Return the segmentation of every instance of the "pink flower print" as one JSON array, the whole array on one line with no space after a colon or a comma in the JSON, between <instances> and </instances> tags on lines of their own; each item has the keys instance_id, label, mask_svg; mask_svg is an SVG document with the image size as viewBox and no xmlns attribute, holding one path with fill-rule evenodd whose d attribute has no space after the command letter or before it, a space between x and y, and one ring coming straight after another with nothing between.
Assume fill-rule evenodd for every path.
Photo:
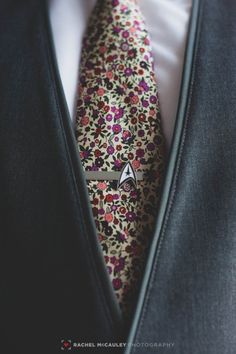
<instances>
[{"instance_id":1,"label":"pink flower print","mask_svg":"<svg viewBox=\"0 0 236 354\"><path fill-rule=\"evenodd\" d=\"M146 37L143 42L144 42L145 45L149 45L150 44L150 40Z\"/></svg>"},{"instance_id":2,"label":"pink flower print","mask_svg":"<svg viewBox=\"0 0 236 354\"><path fill-rule=\"evenodd\" d=\"M129 139L131 136L131 135L130 131L126 130L124 132L123 130L122 138L125 140Z\"/></svg>"},{"instance_id":3,"label":"pink flower print","mask_svg":"<svg viewBox=\"0 0 236 354\"><path fill-rule=\"evenodd\" d=\"M106 73L106 77L110 79L114 78L113 77L113 75L112 71L109 71Z\"/></svg>"},{"instance_id":4,"label":"pink flower print","mask_svg":"<svg viewBox=\"0 0 236 354\"><path fill-rule=\"evenodd\" d=\"M101 46L99 49L100 53L103 54L107 51L107 47L105 46Z\"/></svg>"},{"instance_id":5,"label":"pink flower print","mask_svg":"<svg viewBox=\"0 0 236 354\"><path fill-rule=\"evenodd\" d=\"M99 88L97 91L97 93L99 96L103 96L105 94L105 90L103 88Z\"/></svg>"},{"instance_id":6,"label":"pink flower print","mask_svg":"<svg viewBox=\"0 0 236 354\"><path fill-rule=\"evenodd\" d=\"M129 9L128 8L126 5L121 5L121 12L125 12Z\"/></svg>"},{"instance_id":7,"label":"pink flower print","mask_svg":"<svg viewBox=\"0 0 236 354\"><path fill-rule=\"evenodd\" d=\"M140 161L139 160L135 160L133 161L132 162L132 166L136 171L140 166Z\"/></svg>"},{"instance_id":8,"label":"pink flower print","mask_svg":"<svg viewBox=\"0 0 236 354\"><path fill-rule=\"evenodd\" d=\"M139 97L136 95L135 95L131 97L131 103L133 104L137 104L139 101Z\"/></svg>"},{"instance_id":9,"label":"pink flower print","mask_svg":"<svg viewBox=\"0 0 236 354\"><path fill-rule=\"evenodd\" d=\"M129 36L129 32L126 30L122 32L122 37L124 38L128 38Z\"/></svg>"},{"instance_id":10,"label":"pink flower print","mask_svg":"<svg viewBox=\"0 0 236 354\"><path fill-rule=\"evenodd\" d=\"M108 223L112 222L113 218L113 215L110 213L106 213L105 215L105 219Z\"/></svg>"},{"instance_id":11,"label":"pink flower print","mask_svg":"<svg viewBox=\"0 0 236 354\"><path fill-rule=\"evenodd\" d=\"M99 190L105 190L107 188L107 184L104 182L98 182L97 187Z\"/></svg>"},{"instance_id":12,"label":"pink flower print","mask_svg":"<svg viewBox=\"0 0 236 354\"><path fill-rule=\"evenodd\" d=\"M149 115L153 117L156 113L154 109L150 109L149 114Z\"/></svg>"},{"instance_id":13,"label":"pink flower print","mask_svg":"<svg viewBox=\"0 0 236 354\"><path fill-rule=\"evenodd\" d=\"M129 59L130 58L135 58L137 54L137 50L134 48L135 49L130 49L128 52Z\"/></svg>"},{"instance_id":14,"label":"pink flower print","mask_svg":"<svg viewBox=\"0 0 236 354\"><path fill-rule=\"evenodd\" d=\"M89 117L87 116L85 116L81 118L81 123L84 127L85 126L89 124Z\"/></svg>"}]
</instances>

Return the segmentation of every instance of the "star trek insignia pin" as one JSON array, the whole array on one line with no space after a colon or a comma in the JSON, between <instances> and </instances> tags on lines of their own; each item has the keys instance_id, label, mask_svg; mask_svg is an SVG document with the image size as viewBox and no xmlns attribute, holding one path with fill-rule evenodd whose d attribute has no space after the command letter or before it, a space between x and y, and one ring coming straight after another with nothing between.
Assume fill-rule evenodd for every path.
<instances>
[{"instance_id":1,"label":"star trek insignia pin","mask_svg":"<svg viewBox=\"0 0 236 354\"><path fill-rule=\"evenodd\" d=\"M127 162L123 168L120 174L119 181L118 179L117 189L121 188L126 182L130 182L136 187L137 180L135 172L130 162Z\"/></svg>"}]
</instances>

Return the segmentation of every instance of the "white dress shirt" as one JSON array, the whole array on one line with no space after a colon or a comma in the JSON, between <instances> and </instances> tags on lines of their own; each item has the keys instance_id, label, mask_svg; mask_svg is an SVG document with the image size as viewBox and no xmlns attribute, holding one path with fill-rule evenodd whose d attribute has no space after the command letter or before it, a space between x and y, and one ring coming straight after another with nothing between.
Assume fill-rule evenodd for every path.
<instances>
[{"instance_id":1,"label":"white dress shirt","mask_svg":"<svg viewBox=\"0 0 236 354\"><path fill-rule=\"evenodd\" d=\"M155 69L158 82L158 88L163 130L168 146L170 146L174 127L178 104L183 67L183 63L190 15L192 4L192 0L139 0L141 9L146 21L147 28L150 34L155 63ZM79 67L82 41L90 14L97 0L49 0L49 14L59 71L68 107L73 122L75 118L75 111L77 91Z\"/></svg>"}]
</instances>

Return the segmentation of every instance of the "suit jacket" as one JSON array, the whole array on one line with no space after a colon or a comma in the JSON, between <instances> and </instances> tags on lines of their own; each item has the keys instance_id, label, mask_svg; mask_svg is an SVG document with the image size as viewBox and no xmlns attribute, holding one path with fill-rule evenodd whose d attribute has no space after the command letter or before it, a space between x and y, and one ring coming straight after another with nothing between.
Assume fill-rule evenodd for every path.
<instances>
[{"instance_id":1,"label":"suit jacket","mask_svg":"<svg viewBox=\"0 0 236 354\"><path fill-rule=\"evenodd\" d=\"M124 327L119 309L104 262L97 237L88 197L86 184L57 68L44 0L1 0L0 23L0 250L0 347L3 354L34 353L60 353L63 339L81 342L112 342L127 341L136 345L116 350L121 353L150 353L153 349L141 343L153 343L158 353L172 352L176 354L234 354L236 350L236 272L236 185L235 181L236 159L236 2L232 0L194 0L177 120L154 237L151 246L134 317L128 329ZM105 352L105 349L81 349L80 352ZM174 343L169 350L165 343Z\"/></svg>"}]
</instances>

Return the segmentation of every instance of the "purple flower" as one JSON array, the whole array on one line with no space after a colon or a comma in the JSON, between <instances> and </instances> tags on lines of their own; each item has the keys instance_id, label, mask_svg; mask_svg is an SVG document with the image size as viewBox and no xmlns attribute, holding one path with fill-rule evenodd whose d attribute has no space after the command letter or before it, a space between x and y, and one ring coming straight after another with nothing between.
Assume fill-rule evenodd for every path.
<instances>
[{"instance_id":1,"label":"purple flower","mask_svg":"<svg viewBox=\"0 0 236 354\"><path fill-rule=\"evenodd\" d=\"M133 72L134 71L130 68L126 68L125 71L124 71L126 76L131 76Z\"/></svg>"},{"instance_id":2,"label":"purple flower","mask_svg":"<svg viewBox=\"0 0 236 354\"><path fill-rule=\"evenodd\" d=\"M144 150L142 149L137 149L136 151L136 155L139 157L143 157L144 155Z\"/></svg>"},{"instance_id":3,"label":"purple flower","mask_svg":"<svg viewBox=\"0 0 236 354\"><path fill-rule=\"evenodd\" d=\"M110 155L112 155L114 152L115 151L113 146L108 146L107 149L107 153Z\"/></svg>"},{"instance_id":4,"label":"purple flower","mask_svg":"<svg viewBox=\"0 0 236 354\"><path fill-rule=\"evenodd\" d=\"M99 113L99 111L97 110L93 110L92 116L94 117L92 118L97 118Z\"/></svg>"},{"instance_id":5,"label":"purple flower","mask_svg":"<svg viewBox=\"0 0 236 354\"><path fill-rule=\"evenodd\" d=\"M145 81L146 80L142 79L139 84L140 85L138 86L143 88L145 92L149 91L149 87Z\"/></svg>"},{"instance_id":6,"label":"purple flower","mask_svg":"<svg viewBox=\"0 0 236 354\"><path fill-rule=\"evenodd\" d=\"M141 137L145 136L144 135L144 130L139 130L138 132L138 136Z\"/></svg>"},{"instance_id":7,"label":"purple flower","mask_svg":"<svg viewBox=\"0 0 236 354\"><path fill-rule=\"evenodd\" d=\"M93 69L94 65L91 61L87 61L86 63L86 67L90 70Z\"/></svg>"},{"instance_id":8,"label":"purple flower","mask_svg":"<svg viewBox=\"0 0 236 354\"><path fill-rule=\"evenodd\" d=\"M92 171L98 171L99 169L94 163L90 169Z\"/></svg>"},{"instance_id":9,"label":"purple flower","mask_svg":"<svg viewBox=\"0 0 236 354\"><path fill-rule=\"evenodd\" d=\"M129 47L129 44L127 42L123 42L120 47L122 51L128 51Z\"/></svg>"},{"instance_id":10,"label":"purple flower","mask_svg":"<svg viewBox=\"0 0 236 354\"><path fill-rule=\"evenodd\" d=\"M94 88L88 88L87 92L89 96L90 95L93 94L94 90Z\"/></svg>"},{"instance_id":11,"label":"purple flower","mask_svg":"<svg viewBox=\"0 0 236 354\"><path fill-rule=\"evenodd\" d=\"M128 38L129 36L129 32L126 30L122 32L123 39L124 38Z\"/></svg>"},{"instance_id":12,"label":"purple flower","mask_svg":"<svg viewBox=\"0 0 236 354\"><path fill-rule=\"evenodd\" d=\"M149 102L146 100L142 100L142 103L143 107L148 107L149 106Z\"/></svg>"},{"instance_id":13,"label":"purple flower","mask_svg":"<svg viewBox=\"0 0 236 354\"><path fill-rule=\"evenodd\" d=\"M83 153L83 158L86 159L89 157L90 153L90 151L86 150L84 150Z\"/></svg>"},{"instance_id":14,"label":"purple flower","mask_svg":"<svg viewBox=\"0 0 236 354\"><path fill-rule=\"evenodd\" d=\"M121 241L125 241L126 237L125 234L120 234L119 238Z\"/></svg>"},{"instance_id":15,"label":"purple flower","mask_svg":"<svg viewBox=\"0 0 236 354\"><path fill-rule=\"evenodd\" d=\"M119 160L115 160L114 163L115 167L120 168L121 166L121 161Z\"/></svg>"},{"instance_id":16,"label":"purple flower","mask_svg":"<svg viewBox=\"0 0 236 354\"><path fill-rule=\"evenodd\" d=\"M116 93L121 96L124 95L125 91L123 87L119 86L117 86L115 90Z\"/></svg>"},{"instance_id":17,"label":"purple flower","mask_svg":"<svg viewBox=\"0 0 236 354\"><path fill-rule=\"evenodd\" d=\"M86 96L84 99L84 102L88 104L89 102L90 104L91 98L90 96Z\"/></svg>"},{"instance_id":18,"label":"purple flower","mask_svg":"<svg viewBox=\"0 0 236 354\"><path fill-rule=\"evenodd\" d=\"M122 137L124 140L124 141L128 140L131 136L131 135L130 131L126 130L124 131L123 132Z\"/></svg>"},{"instance_id":19,"label":"purple flower","mask_svg":"<svg viewBox=\"0 0 236 354\"><path fill-rule=\"evenodd\" d=\"M116 125L113 125L112 129L115 134L117 134L121 132L121 126L118 124L114 124Z\"/></svg>"},{"instance_id":20,"label":"purple flower","mask_svg":"<svg viewBox=\"0 0 236 354\"><path fill-rule=\"evenodd\" d=\"M121 30L121 28L117 26L113 26L113 30L115 33L119 33Z\"/></svg>"},{"instance_id":21,"label":"purple flower","mask_svg":"<svg viewBox=\"0 0 236 354\"><path fill-rule=\"evenodd\" d=\"M98 121L99 126L100 125L104 124L104 118L99 118Z\"/></svg>"},{"instance_id":22,"label":"purple flower","mask_svg":"<svg viewBox=\"0 0 236 354\"><path fill-rule=\"evenodd\" d=\"M129 221L131 221L135 220L136 214L133 212L127 212L125 216L127 217L125 218Z\"/></svg>"},{"instance_id":23,"label":"purple flower","mask_svg":"<svg viewBox=\"0 0 236 354\"><path fill-rule=\"evenodd\" d=\"M113 278L112 284L113 282L113 286L115 290L119 290L122 286L122 284L121 279L117 278L115 278L114 280Z\"/></svg>"},{"instance_id":24,"label":"purple flower","mask_svg":"<svg viewBox=\"0 0 236 354\"><path fill-rule=\"evenodd\" d=\"M123 108L119 108L117 113L115 114L114 118L117 120L123 117L124 113L124 109Z\"/></svg>"},{"instance_id":25,"label":"purple flower","mask_svg":"<svg viewBox=\"0 0 236 354\"><path fill-rule=\"evenodd\" d=\"M137 108L136 107L132 107L130 111L132 113L130 114L135 114L137 112Z\"/></svg>"},{"instance_id":26,"label":"purple flower","mask_svg":"<svg viewBox=\"0 0 236 354\"><path fill-rule=\"evenodd\" d=\"M79 116L82 117L84 116L86 112L84 108L79 108L78 113Z\"/></svg>"},{"instance_id":27,"label":"purple flower","mask_svg":"<svg viewBox=\"0 0 236 354\"><path fill-rule=\"evenodd\" d=\"M153 95L150 97L150 102L154 104L157 102L157 97Z\"/></svg>"},{"instance_id":28,"label":"purple flower","mask_svg":"<svg viewBox=\"0 0 236 354\"><path fill-rule=\"evenodd\" d=\"M111 121L112 119L112 115L111 114L107 114L106 119L107 121Z\"/></svg>"},{"instance_id":29,"label":"purple flower","mask_svg":"<svg viewBox=\"0 0 236 354\"><path fill-rule=\"evenodd\" d=\"M125 263L124 259L125 258L121 257L118 262L118 265L115 266L114 270L116 273L119 272L124 269ZM119 236L119 239L121 239L122 235L121 233Z\"/></svg>"},{"instance_id":30,"label":"purple flower","mask_svg":"<svg viewBox=\"0 0 236 354\"><path fill-rule=\"evenodd\" d=\"M125 263L125 259L126 258L123 257L119 258L119 265L123 267L124 267ZM123 268L122 267L122 269L123 269Z\"/></svg>"},{"instance_id":31,"label":"purple flower","mask_svg":"<svg viewBox=\"0 0 236 354\"><path fill-rule=\"evenodd\" d=\"M115 264L117 260L115 256L112 256L110 259L111 264Z\"/></svg>"},{"instance_id":32,"label":"purple flower","mask_svg":"<svg viewBox=\"0 0 236 354\"><path fill-rule=\"evenodd\" d=\"M137 198L137 191L131 191L130 196L134 198Z\"/></svg>"},{"instance_id":33,"label":"purple flower","mask_svg":"<svg viewBox=\"0 0 236 354\"><path fill-rule=\"evenodd\" d=\"M155 149L155 145L153 143L149 143L147 144L147 148L149 151L153 151Z\"/></svg>"},{"instance_id":34,"label":"purple flower","mask_svg":"<svg viewBox=\"0 0 236 354\"><path fill-rule=\"evenodd\" d=\"M119 0L112 0L112 4L114 7L119 5Z\"/></svg>"}]
</instances>

